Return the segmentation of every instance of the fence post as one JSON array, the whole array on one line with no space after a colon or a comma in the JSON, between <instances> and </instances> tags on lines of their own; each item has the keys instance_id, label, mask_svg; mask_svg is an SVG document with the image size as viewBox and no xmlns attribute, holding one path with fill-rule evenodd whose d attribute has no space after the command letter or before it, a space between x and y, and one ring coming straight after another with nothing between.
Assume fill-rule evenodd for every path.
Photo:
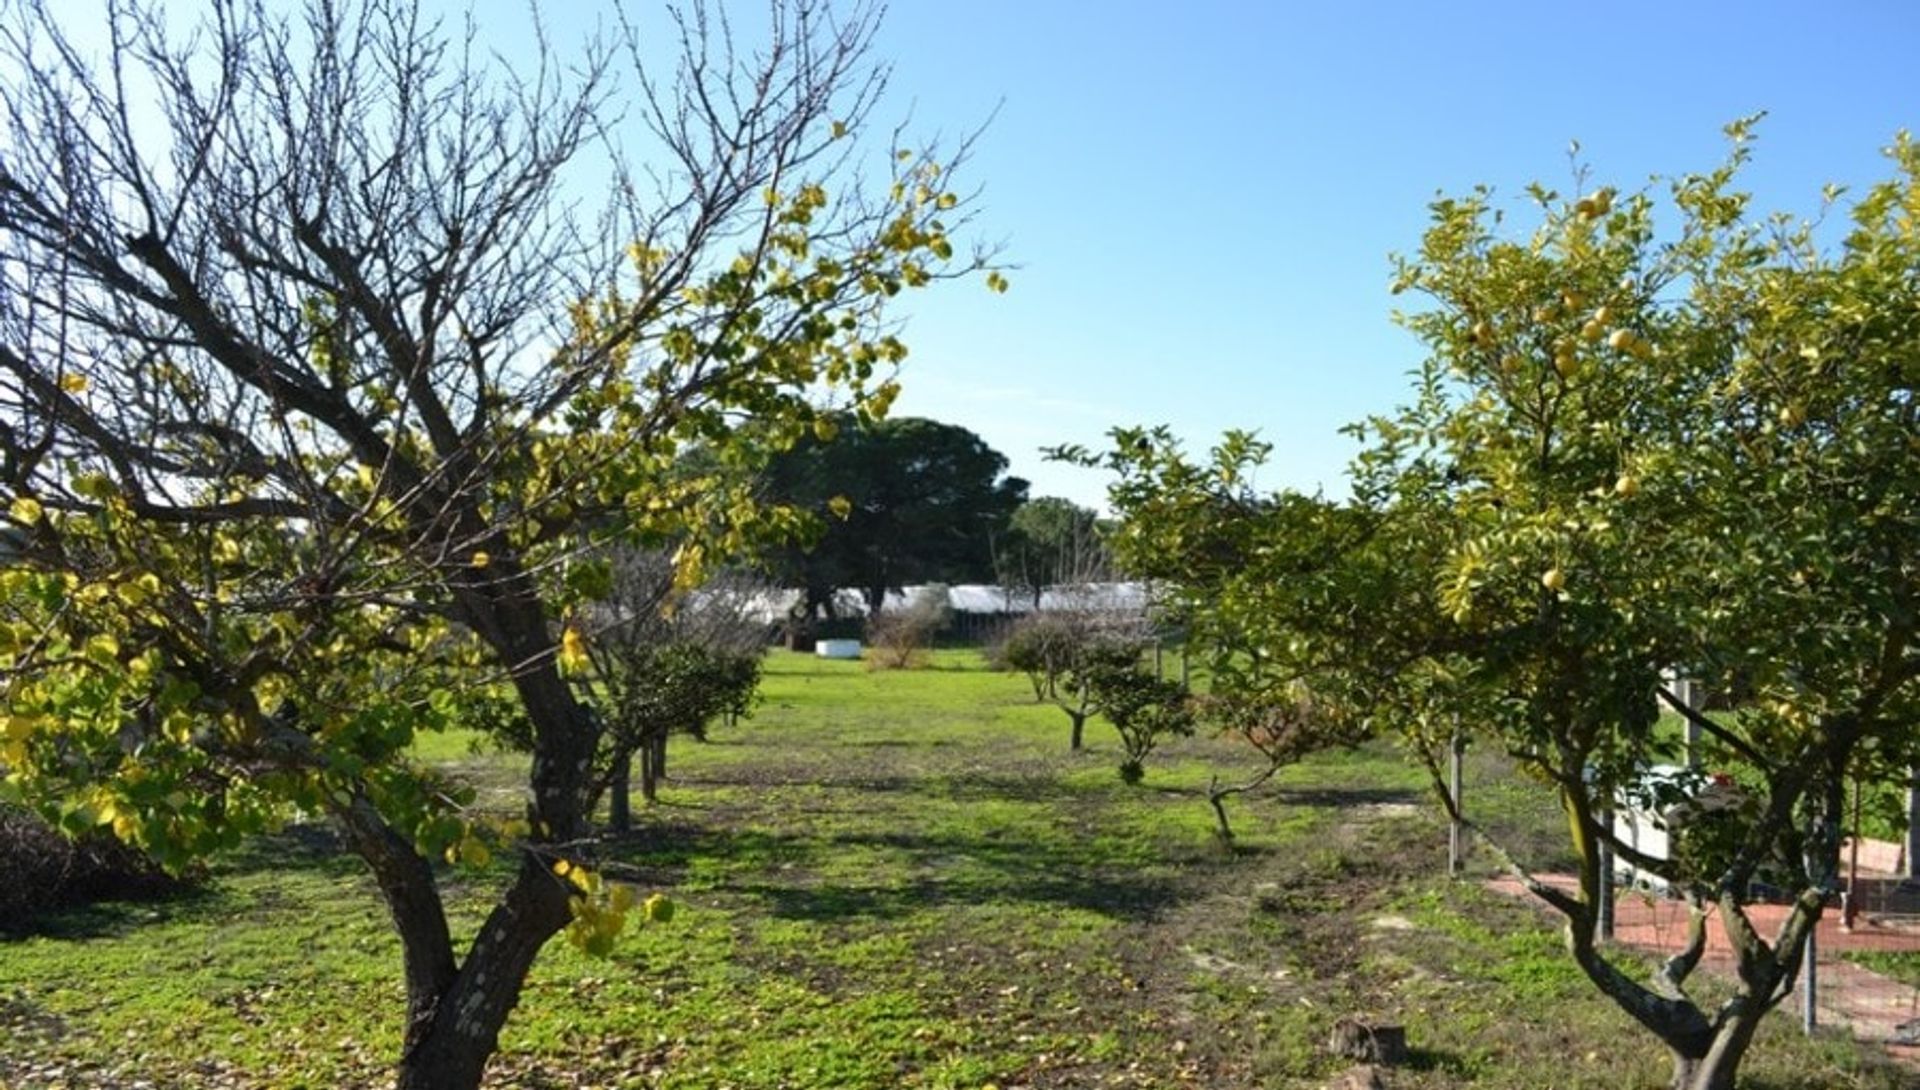
<instances>
[{"instance_id":1,"label":"fence post","mask_svg":"<svg viewBox=\"0 0 1920 1090\"><path fill-rule=\"evenodd\" d=\"M1613 813L1610 806L1599 813L1598 820L1603 828L1603 835L1599 842L1599 880L1596 910L1599 935L1604 940L1611 941L1614 936L1615 915L1614 858L1610 843L1606 838L1613 833Z\"/></svg>"},{"instance_id":2,"label":"fence post","mask_svg":"<svg viewBox=\"0 0 1920 1090\"><path fill-rule=\"evenodd\" d=\"M1676 677L1674 683L1674 694L1681 704L1693 711L1700 711L1704 703L1703 695L1697 683L1692 678ZM1687 767L1696 768L1700 766L1700 729L1691 718L1686 718L1683 724Z\"/></svg>"},{"instance_id":3,"label":"fence post","mask_svg":"<svg viewBox=\"0 0 1920 1090\"><path fill-rule=\"evenodd\" d=\"M1816 928L1809 928L1804 947L1802 973L1802 1011L1803 1031L1811 1036L1817 1028L1817 996L1818 984Z\"/></svg>"},{"instance_id":4,"label":"fence post","mask_svg":"<svg viewBox=\"0 0 1920 1090\"><path fill-rule=\"evenodd\" d=\"M1466 741L1456 725L1450 741L1449 789L1453 815L1463 814L1463 755ZM1448 873L1451 878L1457 876L1462 868L1464 851L1464 829L1458 817L1450 815Z\"/></svg>"},{"instance_id":5,"label":"fence post","mask_svg":"<svg viewBox=\"0 0 1920 1090\"><path fill-rule=\"evenodd\" d=\"M1904 844L1905 866L1906 875L1903 885L1911 887L1920 886L1920 767L1910 769L1910 779L1907 795L1908 821Z\"/></svg>"}]
</instances>

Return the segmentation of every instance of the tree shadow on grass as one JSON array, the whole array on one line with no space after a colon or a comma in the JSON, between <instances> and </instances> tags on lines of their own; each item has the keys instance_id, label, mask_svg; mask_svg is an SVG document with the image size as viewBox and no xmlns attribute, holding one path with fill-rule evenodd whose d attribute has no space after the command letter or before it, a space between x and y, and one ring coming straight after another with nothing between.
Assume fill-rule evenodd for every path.
<instances>
[{"instance_id":1,"label":"tree shadow on grass","mask_svg":"<svg viewBox=\"0 0 1920 1090\"><path fill-rule=\"evenodd\" d=\"M847 918L894 919L940 905L1012 904L1085 910L1124 920L1145 921L1156 918L1181 899L1181 885L1170 875L1143 871L1136 854L1102 848L1102 842L1067 837L1039 843L991 830L968 834L919 832L796 834L755 830L738 833L677 823L650 827L645 834L623 841L616 854L621 876L669 884L680 881L694 859L721 871L712 888L760 902L776 917L807 920ZM893 857L871 876L850 881L820 876L853 849L883 849Z\"/></svg>"},{"instance_id":2,"label":"tree shadow on grass","mask_svg":"<svg viewBox=\"0 0 1920 1090\"><path fill-rule=\"evenodd\" d=\"M120 937L145 927L177 920L259 909L261 898L273 899L271 888L242 897L221 886L221 878L268 873L303 872L335 877L365 873L362 861L348 852L330 827L300 824L266 836L252 838L217 857L210 866L197 867L185 877L166 884L127 891L127 896L101 896L89 901L52 907L26 920L0 920L0 940L33 936L70 940Z\"/></svg>"},{"instance_id":3,"label":"tree shadow on grass","mask_svg":"<svg viewBox=\"0 0 1920 1090\"><path fill-rule=\"evenodd\" d=\"M1271 798L1284 805L1340 810L1368 806L1423 805L1432 800L1431 794L1425 790L1410 788L1356 787L1349 788L1316 786L1310 787L1289 787L1285 785L1271 789Z\"/></svg>"},{"instance_id":4,"label":"tree shadow on grass","mask_svg":"<svg viewBox=\"0 0 1920 1090\"><path fill-rule=\"evenodd\" d=\"M1032 773L981 770L931 774L906 772L866 772L857 768L838 771L811 769L787 770L756 775L709 775L680 781L689 786L773 788L825 788L870 794L919 796L946 801L978 801L1036 803L1066 803L1110 795L1118 789L1117 775L1112 783L1061 779L1057 768L1039 764ZM874 748L891 749L891 743L873 743ZM1160 790L1150 783L1139 789L1150 792Z\"/></svg>"},{"instance_id":5,"label":"tree shadow on grass","mask_svg":"<svg viewBox=\"0 0 1920 1090\"><path fill-rule=\"evenodd\" d=\"M203 915L216 910L226 900L216 888L200 884L184 884L170 891L145 895L137 899L107 899L50 907L26 919L0 919L0 948L8 942L36 937L63 940L83 940L121 937L140 928L188 916Z\"/></svg>"},{"instance_id":6,"label":"tree shadow on grass","mask_svg":"<svg viewBox=\"0 0 1920 1090\"><path fill-rule=\"evenodd\" d=\"M1027 906L1078 909L1132 922L1151 922L1179 900L1176 885L1169 879L1054 877L1038 877L1021 885L1017 892L1004 883L949 882L930 878L917 879L904 885L848 885L790 886L749 882L730 887L736 892L762 902L771 916L788 920L827 921L851 919L898 920L930 908L952 905L1018 904Z\"/></svg>"}]
</instances>

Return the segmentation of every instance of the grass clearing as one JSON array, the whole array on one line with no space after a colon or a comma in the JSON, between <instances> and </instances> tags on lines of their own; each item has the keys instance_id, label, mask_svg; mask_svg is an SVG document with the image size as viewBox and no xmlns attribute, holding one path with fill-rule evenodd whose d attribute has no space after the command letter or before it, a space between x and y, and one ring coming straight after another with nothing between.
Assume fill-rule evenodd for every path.
<instances>
[{"instance_id":1,"label":"grass clearing","mask_svg":"<svg viewBox=\"0 0 1920 1090\"><path fill-rule=\"evenodd\" d=\"M894 672L782 653L770 658L758 713L703 745L677 743L662 800L614 850L645 888L670 891L682 906L672 923L629 931L609 959L588 960L560 942L546 950L504 1035L490 1086L728 1088L1319 1086L1340 1067L1322 1049L1334 1020L1347 1013L1404 1022L1416 1054L1395 1087L1608 1088L1663 1085L1665 1057L1580 978L1539 913L1443 875L1445 836L1420 774L1380 746L1327 754L1281 774L1270 789L1232 802L1239 842L1228 852L1214 842L1205 784L1253 771L1243 754L1217 739L1183 739L1156 756L1139 788L1120 784L1117 741L1096 722L1085 754L1068 754L1066 716L1033 700L1023 677L987 672L971 652L939 650L926 670ZM277 836L222 864L205 893L160 905L102 906L53 918L36 934L0 945L1 1081L28 1087L74 1085L321 1087L381 1085L399 1035L398 947L360 869L322 831ZM1801 1039L1785 1016L1774 1019L1749 1065L1749 1085L1767 1090L1903 1086L1902 1074L1840 1038ZM522 760L446 735L422 748L491 789L482 797L511 799ZM1487 788L1504 820L1523 828L1538 805L1519 789ZM454 896L457 926L472 930L484 901ZM1491 762L1473 780L1500 782Z\"/></svg>"}]
</instances>

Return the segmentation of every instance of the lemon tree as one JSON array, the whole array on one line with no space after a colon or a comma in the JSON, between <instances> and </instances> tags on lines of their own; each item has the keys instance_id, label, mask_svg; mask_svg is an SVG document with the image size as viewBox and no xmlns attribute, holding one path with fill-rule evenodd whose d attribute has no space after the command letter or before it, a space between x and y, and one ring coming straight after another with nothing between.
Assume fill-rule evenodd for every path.
<instances>
[{"instance_id":1,"label":"lemon tree","mask_svg":"<svg viewBox=\"0 0 1920 1090\"><path fill-rule=\"evenodd\" d=\"M1896 774L1912 761L1920 672L1913 634L1920 596L1920 459L1914 394L1920 346L1920 151L1903 135L1889 150L1894 176L1851 201L1846 232L1755 212L1735 184L1750 147L1752 122L1729 127L1734 152L1721 168L1665 182L1666 197L1585 184L1572 196L1533 186L1516 228L1488 190L1436 201L1420 251L1396 263L1394 288L1423 301L1401 318L1428 350L1409 405L1354 428L1363 443L1346 500L1258 493L1248 481L1270 449L1248 435L1230 436L1206 458L1189 457L1166 432L1126 432L1100 461L1119 472L1112 499L1125 520L1116 547L1172 583L1199 630L1229 648L1217 690L1259 695L1302 685L1317 705L1397 731L1440 782L1440 758L1456 729L1512 755L1563 807L1580 882L1571 892L1534 880L1521 859L1498 853L1565 922L1570 953L1588 978L1672 1053L1675 1090L1729 1089L1761 1017L1791 991L1808 936L1835 885L1848 777ZM1694 908L1689 943L1650 980L1638 980L1597 941L1604 848L1667 878ZM1657 727L1658 700L1695 720L1707 767L1734 780L1733 804L1697 821L1677 816L1673 857L1651 860L1615 838L1606 813L1624 799L1667 808L1703 783L1648 784L1646 767L1679 759L1677 734ZM1738 970L1729 995L1709 1003L1688 990L1713 912L1731 938ZM1671 699L1660 678L1675 667L1734 699L1726 713L1707 718ZM1784 890L1792 910L1776 932L1760 934L1744 907L1758 881Z\"/></svg>"}]
</instances>

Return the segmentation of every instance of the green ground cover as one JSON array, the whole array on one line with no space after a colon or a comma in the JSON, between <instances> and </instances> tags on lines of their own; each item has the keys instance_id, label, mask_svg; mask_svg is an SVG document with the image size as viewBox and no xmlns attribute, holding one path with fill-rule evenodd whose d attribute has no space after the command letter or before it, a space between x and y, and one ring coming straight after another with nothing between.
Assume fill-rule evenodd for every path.
<instances>
[{"instance_id":1,"label":"green ground cover","mask_svg":"<svg viewBox=\"0 0 1920 1090\"><path fill-rule=\"evenodd\" d=\"M1920 951L1852 950L1843 955L1846 959L1896 982L1920 989Z\"/></svg>"},{"instance_id":2,"label":"green ground cover","mask_svg":"<svg viewBox=\"0 0 1920 1090\"><path fill-rule=\"evenodd\" d=\"M494 1087L849 1088L1319 1086L1342 1065L1322 1050L1334 1020L1349 1013L1405 1023L1415 1053L1395 1087L1614 1088L1663 1085L1666 1059L1578 976L1543 918L1526 906L1444 878L1444 830L1424 794L1424 777L1382 746L1324 755L1281 775L1272 789L1233 802L1238 843L1231 852L1216 844L1203 791L1211 774L1246 775L1254 766L1222 740L1186 739L1157 754L1141 787L1117 778L1118 742L1095 724L1088 753L1068 754L1066 716L1034 701L1023 677L988 672L971 652L939 651L928 670L880 672L788 654L771 658L758 712L705 745L675 742L671 781L616 852L627 877L680 902L675 920L624 934L610 959L589 959L556 941L538 963L490 1076ZM359 867L320 829L294 829L221 864L203 893L163 904L98 906L49 919L35 934L0 943L0 1084L25 1086L288 1087L379 1086L399 1035L398 947ZM1832 1035L1805 1041L1782 1015L1754 1051L1748 1085L1770 1090L1909 1085L1871 1053ZM1487 755L1470 766L1488 816L1517 835L1549 826L1556 817ZM420 750L489 788L482 796L510 806L519 757L474 751L468 738L449 736ZM482 900L455 897L461 928L474 928Z\"/></svg>"}]
</instances>

